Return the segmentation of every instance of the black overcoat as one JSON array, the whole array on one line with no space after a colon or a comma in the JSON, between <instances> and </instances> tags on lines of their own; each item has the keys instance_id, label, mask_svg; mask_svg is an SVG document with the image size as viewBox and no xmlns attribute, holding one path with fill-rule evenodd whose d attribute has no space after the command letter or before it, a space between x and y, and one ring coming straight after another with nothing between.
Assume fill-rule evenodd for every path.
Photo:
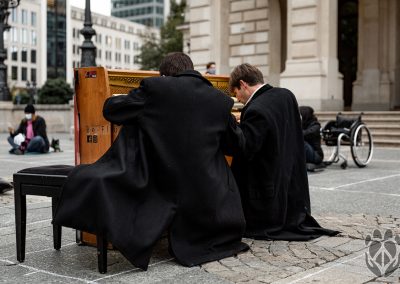
<instances>
[{"instance_id":1,"label":"black overcoat","mask_svg":"<svg viewBox=\"0 0 400 284\"><path fill-rule=\"evenodd\" d=\"M241 137L241 150L233 157L232 168L241 193L243 207L247 224L245 236L258 239L305 240L317 237L323 234L334 234L338 232L322 229L311 215L308 181L306 168L303 135L301 125L301 120L295 96L287 89L273 87L269 85L264 85L255 93L253 97L243 109L241 113L240 128L244 137Z\"/></svg>"},{"instance_id":2,"label":"black overcoat","mask_svg":"<svg viewBox=\"0 0 400 284\"><path fill-rule=\"evenodd\" d=\"M238 189L232 173L224 157L223 148L228 146L226 136L233 101L214 87L196 71L187 71L174 77L155 77L142 80L140 87L131 91L127 96L110 97L105 103L103 110L104 117L111 122L123 125L119 135L109 150L95 164L78 166L69 176L65 185L54 223L94 233L104 233L115 247L135 266L147 269L152 248L164 231L168 229L170 251L181 264L189 266L231 256L249 247L240 241L246 227Z\"/></svg>"}]
</instances>

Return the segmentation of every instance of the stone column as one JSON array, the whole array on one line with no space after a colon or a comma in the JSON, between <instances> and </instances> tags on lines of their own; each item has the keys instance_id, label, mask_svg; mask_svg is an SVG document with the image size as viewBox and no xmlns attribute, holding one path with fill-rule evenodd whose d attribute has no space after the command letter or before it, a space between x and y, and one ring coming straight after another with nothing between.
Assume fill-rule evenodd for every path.
<instances>
[{"instance_id":1,"label":"stone column","mask_svg":"<svg viewBox=\"0 0 400 284\"><path fill-rule=\"evenodd\" d=\"M398 7L397 1L387 0L360 0L359 5L359 13L358 66L357 79L353 86L354 93L352 110L389 110L395 106L399 100L395 90L399 88L398 84L393 85L396 79L399 67L398 62L398 47L396 44L398 41L398 33L396 27L396 23Z\"/></svg>"},{"instance_id":2,"label":"stone column","mask_svg":"<svg viewBox=\"0 0 400 284\"><path fill-rule=\"evenodd\" d=\"M190 8L190 27L190 54L195 66L195 69L203 73L206 69L206 64L211 61L216 61L217 74L228 74L229 72L228 60L229 54L229 47L228 43L229 37L229 27L228 23L229 13L229 0L198 0L189 2Z\"/></svg>"},{"instance_id":3,"label":"stone column","mask_svg":"<svg viewBox=\"0 0 400 284\"><path fill-rule=\"evenodd\" d=\"M288 26L287 35L288 41L286 67L285 71L281 75L281 86L290 89L296 96L300 105L310 105L316 110L342 110L343 106L342 83L341 76L338 70L337 49L337 35L338 1L298 0L288 0L287 6L288 12Z\"/></svg>"},{"instance_id":4,"label":"stone column","mask_svg":"<svg viewBox=\"0 0 400 284\"><path fill-rule=\"evenodd\" d=\"M274 40L273 34L276 34L276 30L272 34L271 22L269 18L274 11L270 11L269 2L276 2L279 0L230 0L230 9L229 24L230 28L229 40L230 52L229 65L231 69L240 64L247 63L254 65L261 70L266 81L271 82L274 86L278 80L278 76L271 76L271 66L273 66L272 73L280 68L272 64L277 61L271 62L270 58L273 51L277 50L270 47L270 43L273 39L275 43L279 44L279 40ZM280 59L280 53L272 55ZM279 21L273 21L274 25Z\"/></svg>"}]
</instances>

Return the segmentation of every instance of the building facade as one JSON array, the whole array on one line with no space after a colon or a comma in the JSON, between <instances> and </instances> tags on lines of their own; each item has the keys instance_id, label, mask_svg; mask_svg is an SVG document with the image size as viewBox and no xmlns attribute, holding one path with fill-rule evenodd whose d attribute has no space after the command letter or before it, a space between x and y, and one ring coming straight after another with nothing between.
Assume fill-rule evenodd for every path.
<instances>
[{"instance_id":1,"label":"building facade","mask_svg":"<svg viewBox=\"0 0 400 284\"><path fill-rule=\"evenodd\" d=\"M395 0L331 0L327 1L307 0L189 0L186 16L186 23L183 27L185 52L189 52L198 70L204 71L207 62L216 61L219 74L228 74L236 65L246 62L256 65L263 73L267 81L273 85L285 87L293 91L302 105L309 105L318 110L391 110L400 108L400 2Z\"/></svg>"},{"instance_id":2,"label":"building facade","mask_svg":"<svg viewBox=\"0 0 400 284\"><path fill-rule=\"evenodd\" d=\"M4 34L4 43L7 50L7 58L4 62L7 66L7 79L10 91L27 88L27 82L35 82L39 89L48 78L64 77L72 86L73 80L73 67L79 67L81 59L80 47L84 39L80 32L83 27L85 10L69 6L69 0L23 0L16 9L11 10L9 22L11 29ZM91 39L97 48L96 65L117 69L140 69L139 59L140 49L146 38L150 36L159 37L159 29L152 28L123 19L92 13L93 27L96 31L96 36Z\"/></svg>"},{"instance_id":3,"label":"building facade","mask_svg":"<svg viewBox=\"0 0 400 284\"><path fill-rule=\"evenodd\" d=\"M149 27L123 19L101 15L101 14L92 13L92 17L93 27L96 33L92 40L97 49L96 66L103 66L110 69L130 69L128 70L140 69L140 60L139 62L140 49L142 45L148 37L152 37L159 38L159 29ZM80 47L84 39L80 32L83 27L84 17L84 10L75 7L71 7L71 36L68 42L71 49L71 60L68 66L68 73L71 77L73 73L73 68L80 67L81 55Z\"/></svg>"},{"instance_id":4,"label":"building facade","mask_svg":"<svg viewBox=\"0 0 400 284\"><path fill-rule=\"evenodd\" d=\"M7 66L7 76L8 86L11 91L16 88L25 88L28 81L43 84L47 77L46 69L47 64L46 60L47 56L46 39L47 35L46 22L42 20L42 15L46 13L46 6L44 1L22 1L18 7L10 11L9 23L11 27L9 31L4 33L4 43L7 50L7 59L4 61Z\"/></svg>"},{"instance_id":5,"label":"building facade","mask_svg":"<svg viewBox=\"0 0 400 284\"><path fill-rule=\"evenodd\" d=\"M156 27L160 28L164 22L164 0L111 0L111 15L115 17L122 18L134 22L138 23L143 24L150 27Z\"/></svg>"}]
</instances>

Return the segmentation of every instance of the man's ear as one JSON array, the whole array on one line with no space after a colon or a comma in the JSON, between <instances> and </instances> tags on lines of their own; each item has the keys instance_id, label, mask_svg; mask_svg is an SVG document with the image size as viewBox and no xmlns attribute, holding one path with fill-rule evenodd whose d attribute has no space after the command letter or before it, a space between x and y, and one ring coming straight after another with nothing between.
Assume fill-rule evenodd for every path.
<instances>
[{"instance_id":1,"label":"man's ear","mask_svg":"<svg viewBox=\"0 0 400 284\"><path fill-rule=\"evenodd\" d=\"M240 85L240 89L242 87L246 88L247 87L247 83L245 81L241 80L239 81Z\"/></svg>"}]
</instances>

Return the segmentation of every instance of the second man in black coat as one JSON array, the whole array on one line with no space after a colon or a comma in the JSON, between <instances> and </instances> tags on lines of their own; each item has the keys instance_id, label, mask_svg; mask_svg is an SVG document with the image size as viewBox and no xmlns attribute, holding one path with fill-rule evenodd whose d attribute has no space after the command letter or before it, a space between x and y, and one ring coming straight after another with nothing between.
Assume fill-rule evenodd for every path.
<instances>
[{"instance_id":1,"label":"second man in black coat","mask_svg":"<svg viewBox=\"0 0 400 284\"><path fill-rule=\"evenodd\" d=\"M309 190L306 169L303 135L301 125L301 120L295 96L287 89L273 87L264 83L262 73L255 67L249 64L243 64L238 66L232 71L229 85L231 90L241 102L245 104L240 116L240 128L242 132L239 137L240 148L234 156L232 164L232 168L241 193L242 203L247 224L245 236L257 239L297 240L302 241L318 237L325 234L334 236L337 232L321 228L317 222L311 215Z\"/></svg>"}]
</instances>

